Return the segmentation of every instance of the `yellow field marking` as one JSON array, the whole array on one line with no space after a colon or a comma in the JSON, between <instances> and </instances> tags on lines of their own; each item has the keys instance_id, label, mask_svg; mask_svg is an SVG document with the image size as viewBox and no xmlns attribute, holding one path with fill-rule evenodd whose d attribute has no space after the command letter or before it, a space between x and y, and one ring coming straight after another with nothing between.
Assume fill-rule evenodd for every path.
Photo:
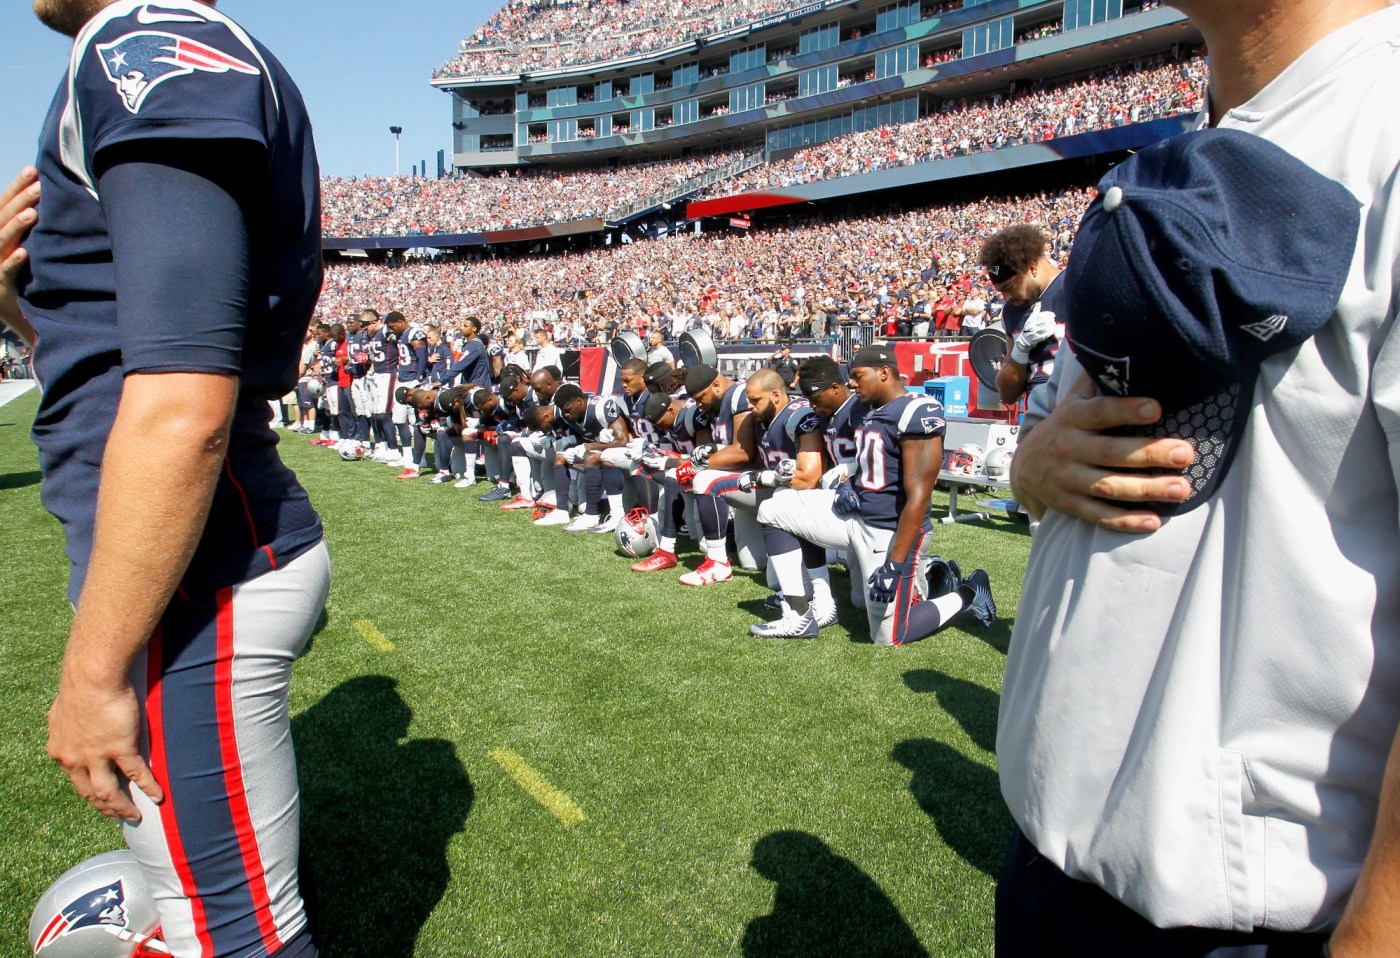
<instances>
[{"instance_id":1,"label":"yellow field marking","mask_svg":"<svg viewBox=\"0 0 1400 958\"><path fill-rule=\"evenodd\" d=\"M498 763L516 782L523 790L553 815L567 828L587 820L585 814L566 794L556 788L520 756L509 748L500 747L488 750L488 756Z\"/></svg>"},{"instance_id":2,"label":"yellow field marking","mask_svg":"<svg viewBox=\"0 0 1400 958\"><path fill-rule=\"evenodd\" d=\"M369 645L380 652L389 652L394 651L395 646L369 621L365 619L358 619L353 624L355 628Z\"/></svg>"}]
</instances>

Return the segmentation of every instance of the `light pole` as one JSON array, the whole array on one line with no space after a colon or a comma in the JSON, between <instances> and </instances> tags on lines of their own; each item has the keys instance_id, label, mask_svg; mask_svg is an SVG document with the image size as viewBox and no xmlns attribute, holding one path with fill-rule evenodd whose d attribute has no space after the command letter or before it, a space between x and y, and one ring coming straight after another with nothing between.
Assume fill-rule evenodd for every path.
<instances>
[{"instance_id":1,"label":"light pole","mask_svg":"<svg viewBox=\"0 0 1400 958\"><path fill-rule=\"evenodd\" d=\"M400 156L399 139L403 131L402 126L391 126L388 131L395 137L395 176L398 176L400 171Z\"/></svg>"}]
</instances>

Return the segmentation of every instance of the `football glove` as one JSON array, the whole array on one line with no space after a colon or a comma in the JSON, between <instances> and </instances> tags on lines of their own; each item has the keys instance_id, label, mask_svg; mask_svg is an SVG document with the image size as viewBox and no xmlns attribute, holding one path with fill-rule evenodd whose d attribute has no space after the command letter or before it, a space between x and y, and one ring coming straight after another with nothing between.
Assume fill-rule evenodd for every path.
<instances>
[{"instance_id":1,"label":"football glove","mask_svg":"<svg viewBox=\"0 0 1400 958\"><path fill-rule=\"evenodd\" d=\"M614 431L609 428L603 428L600 432L596 441L605 444L613 443L616 437Z\"/></svg>"},{"instance_id":2,"label":"football glove","mask_svg":"<svg viewBox=\"0 0 1400 958\"><path fill-rule=\"evenodd\" d=\"M832 508L834 513L841 518L848 518L859 513L859 500L850 482L842 482L836 489Z\"/></svg>"},{"instance_id":3,"label":"football glove","mask_svg":"<svg viewBox=\"0 0 1400 958\"><path fill-rule=\"evenodd\" d=\"M715 451L715 446L708 444L696 446L694 451L691 453L690 460L695 466L702 469L706 467L711 456Z\"/></svg>"},{"instance_id":4,"label":"football glove","mask_svg":"<svg viewBox=\"0 0 1400 958\"><path fill-rule=\"evenodd\" d=\"M737 480L740 490L746 492L751 492L757 487L764 484L761 482L763 474L752 471L745 471L739 475Z\"/></svg>"},{"instance_id":5,"label":"football glove","mask_svg":"<svg viewBox=\"0 0 1400 958\"><path fill-rule=\"evenodd\" d=\"M1030 350L1056 335L1056 317L1053 312L1040 310L1038 305L1027 319L1024 327L1016 337L1010 353L1010 358L1017 363L1024 365L1028 363Z\"/></svg>"},{"instance_id":6,"label":"football glove","mask_svg":"<svg viewBox=\"0 0 1400 958\"><path fill-rule=\"evenodd\" d=\"M631 440L625 444L624 448L628 456L633 459L639 459L644 453L648 444L646 439L639 437Z\"/></svg>"},{"instance_id":7,"label":"football glove","mask_svg":"<svg viewBox=\"0 0 1400 958\"><path fill-rule=\"evenodd\" d=\"M684 460L677 468L675 472L675 478L682 488L688 490L691 486L697 471L695 464Z\"/></svg>"},{"instance_id":8,"label":"football glove","mask_svg":"<svg viewBox=\"0 0 1400 958\"><path fill-rule=\"evenodd\" d=\"M585 444L578 444L567 449L563 454L566 462L573 465L578 465L585 459L588 450Z\"/></svg>"},{"instance_id":9,"label":"football glove","mask_svg":"<svg viewBox=\"0 0 1400 958\"><path fill-rule=\"evenodd\" d=\"M786 458L779 461L773 472L773 482L764 484L775 486L788 486L792 481L795 475L797 466L796 461L792 459Z\"/></svg>"},{"instance_id":10,"label":"football glove","mask_svg":"<svg viewBox=\"0 0 1400 958\"><path fill-rule=\"evenodd\" d=\"M871 602L889 603L894 601L900 580L908 570L910 565L908 560L902 563L897 563L887 560L882 566L872 573L868 580L869 588L868 596Z\"/></svg>"},{"instance_id":11,"label":"football glove","mask_svg":"<svg viewBox=\"0 0 1400 958\"><path fill-rule=\"evenodd\" d=\"M819 483L820 487L824 489L835 489L850 477L850 464L840 463L823 473Z\"/></svg>"}]
</instances>

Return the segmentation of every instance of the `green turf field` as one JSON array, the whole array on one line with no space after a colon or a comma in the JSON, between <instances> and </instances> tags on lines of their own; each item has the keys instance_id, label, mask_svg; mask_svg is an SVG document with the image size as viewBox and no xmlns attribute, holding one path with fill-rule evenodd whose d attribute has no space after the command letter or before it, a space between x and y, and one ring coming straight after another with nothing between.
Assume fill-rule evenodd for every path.
<instances>
[{"instance_id":1,"label":"green turf field","mask_svg":"<svg viewBox=\"0 0 1400 958\"><path fill-rule=\"evenodd\" d=\"M303 787L304 842L318 898L318 938L326 956L989 955L994 879L1010 824L997 790L993 749L1001 672L1029 542L1023 528L1001 521L936 527L934 551L989 571L1003 618L992 630L953 629L906 649L881 649L852 638L844 625L864 622L845 602L846 578L832 574L844 618L814 642L756 640L746 634L767 593L761 577L741 572L732 583L694 590L677 586L673 574L634 575L609 538L530 527L528 511L507 513L449 486L395 482L388 466L349 463L288 434L282 447L324 518L335 571L325 622L296 670L291 705ZM23 955L29 907L49 882L75 861L120 844L115 828L80 803L44 752L44 722L69 617L60 529L40 506L36 454L26 435L37 401L32 393L0 409L0 497L4 582L0 592L0 861L0 956Z\"/></svg>"}]
</instances>

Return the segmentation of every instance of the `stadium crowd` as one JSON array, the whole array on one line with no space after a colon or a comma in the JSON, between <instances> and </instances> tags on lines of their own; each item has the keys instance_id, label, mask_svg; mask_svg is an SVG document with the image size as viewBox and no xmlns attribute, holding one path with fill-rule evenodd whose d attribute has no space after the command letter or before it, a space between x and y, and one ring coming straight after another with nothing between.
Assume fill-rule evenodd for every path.
<instances>
[{"instance_id":1,"label":"stadium crowd","mask_svg":"<svg viewBox=\"0 0 1400 958\"><path fill-rule=\"evenodd\" d=\"M494 75L572 66L643 53L699 37L707 36L791 9L791 0L588 0L560 5L548 0L519 0L505 5L461 44L460 52L435 72L434 77ZM924 3L923 18L962 7L961 0Z\"/></svg>"},{"instance_id":2,"label":"stadium crowd","mask_svg":"<svg viewBox=\"0 0 1400 958\"><path fill-rule=\"evenodd\" d=\"M623 209L643 197L654 196L740 159L741 152L724 152L617 168L565 172L553 169L527 169L490 177L468 176L440 179L413 177L327 177L322 179L323 235L336 237L382 235L462 233L538 225L603 216Z\"/></svg>"},{"instance_id":3,"label":"stadium crowd","mask_svg":"<svg viewBox=\"0 0 1400 958\"><path fill-rule=\"evenodd\" d=\"M1180 61L1166 62L1160 57L1134 65L1119 65L1088 78L1061 85L1026 89L1013 98L950 101L937 113L907 124L882 127L830 140L711 186L702 195L729 195L750 190L780 188L925 162L1201 110L1207 73L1204 57L1195 53ZM744 153L731 151L602 170L525 169L488 177L433 179L413 177L324 178L322 185L324 234L334 237L458 233L551 224L619 213L637 201L734 164Z\"/></svg>"},{"instance_id":4,"label":"stadium crowd","mask_svg":"<svg viewBox=\"0 0 1400 958\"><path fill-rule=\"evenodd\" d=\"M387 265L358 262L328 266L317 312L322 321L338 321L367 305L386 311L395 308L421 323L438 325L448 335L459 331L462 316L478 315L493 342L513 332L529 343L539 329L557 344L606 343L622 329L644 333L659 329L671 339L694 325L723 340L831 336L842 322L877 322L893 333L928 334L961 330L966 301L991 301L973 264L980 241L997 230L1018 223L1037 223L1051 236L1057 260L1067 254L1079 216L1093 194L1086 187L1020 197L1001 197L922 208L903 213L848 217L743 233L691 233L558 255Z\"/></svg>"},{"instance_id":5,"label":"stadium crowd","mask_svg":"<svg viewBox=\"0 0 1400 958\"><path fill-rule=\"evenodd\" d=\"M748 190L781 188L970 154L1202 110L1207 74L1205 58L1195 54L1180 62L1165 62L1160 57L1136 69L1120 65L1096 75L1064 85L1029 88L1008 99L999 94L985 99L948 101L939 112L906 124L879 127L826 141L711 187L709 195L727 195Z\"/></svg>"}]
</instances>

